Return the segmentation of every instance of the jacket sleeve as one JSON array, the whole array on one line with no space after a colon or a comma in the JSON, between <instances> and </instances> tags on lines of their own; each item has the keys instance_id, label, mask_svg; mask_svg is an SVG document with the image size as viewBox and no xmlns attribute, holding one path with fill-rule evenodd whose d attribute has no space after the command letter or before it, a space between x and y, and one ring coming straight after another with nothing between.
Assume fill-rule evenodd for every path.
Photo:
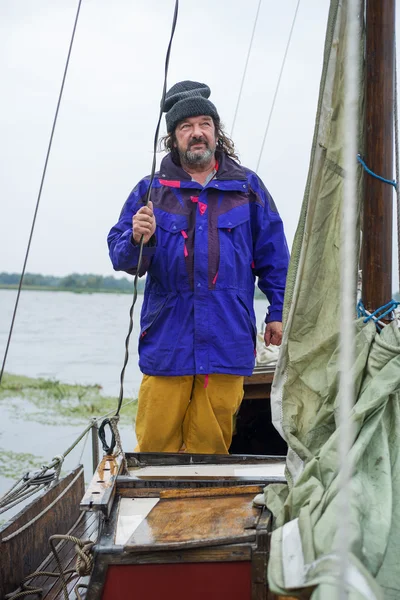
<instances>
[{"instance_id":1,"label":"jacket sleeve","mask_svg":"<svg viewBox=\"0 0 400 600\"><path fill-rule=\"evenodd\" d=\"M124 271L135 276L137 270L140 246L135 244L132 237L132 217L143 205L142 200L148 190L149 180L142 180L131 193L122 209L118 222L110 231L107 238L109 250L109 254L115 271ZM156 238L154 234L147 244L143 247L142 262L139 274L141 276L145 274L149 267L156 250Z\"/></svg>"},{"instance_id":2,"label":"jacket sleeve","mask_svg":"<svg viewBox=\"0 0 400 600\"><path fill-rule=\"evenodd\" d=\"M253 220L253 248L254 272L258 279L258 287L267 297L270 304L265 322L282 321L284 296L289 259L289 252L284 232L283 224L272 198L262 181L254 174L250 181L251 187L256 197L252 207L256 214Z\"/></svg>"}]
</instances>

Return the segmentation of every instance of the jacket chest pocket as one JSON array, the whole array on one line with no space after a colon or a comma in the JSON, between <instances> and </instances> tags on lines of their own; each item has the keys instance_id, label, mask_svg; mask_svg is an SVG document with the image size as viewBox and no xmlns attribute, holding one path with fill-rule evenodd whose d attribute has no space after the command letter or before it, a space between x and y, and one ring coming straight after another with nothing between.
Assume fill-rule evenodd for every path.
<instances>
[{"instance_id":1,"label":"jacket chest pocket","mask_svg":"<svg viewBox=\"0 0 400 600\"><path fill-rule=\"evenodd\" d=\"M218 282L222 285L230 287L242 287L245 274L251 266L253 246L251 229L249 205L246 204L235 208L219 216L217 224L219 245L219 258L217 272L217 276Z\"/></svg>"},{"instance_id":2,"label":"jacket chest pocket","mask_svg":"<svg viewBox=\"0 0 400 600\"><path fill-rule=\"evenodd\" d=\"M168 213L162 210L155 210L156 226L158 229L159 245L169 253L185 256L186 241L187 237L188 221L184 215L176 215L172 213Z\"/></svg>"},{"instance_id":3,"label":"jacket chest pocket","mask_svg":"<svg viewBox=\"0 0 400 600\"><path fill-rule=\"evenodd\" d=\"M157 209L155 210L156 228L157 249L153 260L150 273L155 276L166 290L171 291L188 287L187 262L186 258L188 254L187 243L187 235L188 221L186 216L170 213Z\"/></svg>"},{"instance_id":4,"label":"jacket chest pocket","mask_svg":"<svg viewBox=\"0 0 400 600\"><path fill-rule=\"evenodd\" d=\"M156 226L159 230L159 242L162 247L169 250L174 248L177 249L176 246L183 246L181 240L185 239L184 234L187 236L188 223L186 216L169 213L157 209L155 210Z\"/></svg>"}]
</instances>

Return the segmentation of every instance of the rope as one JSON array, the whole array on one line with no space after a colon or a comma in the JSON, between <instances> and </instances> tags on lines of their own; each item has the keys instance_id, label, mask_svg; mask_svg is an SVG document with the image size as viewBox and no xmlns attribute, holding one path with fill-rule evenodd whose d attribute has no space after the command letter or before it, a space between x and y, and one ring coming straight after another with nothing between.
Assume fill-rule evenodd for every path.
<instances>
[{"instance_id":1,"label":"rope","mask_svg":"<svg viewBox=\"0 0 400 600\"><path fill-rule=\"evenodd\" d=\"M97 417L97 421L101 421L101 420L106 418L113 414L115 414L115 408L107 413L99 417ZM137 402L137 398L136 398L122 404L121 406L121 410L133 403Z\"/></svg>"},{"instance_id":2,"label":"rope","mask_svg":"<svg viewBox=\"0 0 400 600\"><path fill-rule=\"evenodd\" d=\"M339 599L347 600L347 589L350 542L350 518L351 496L350 482L353 468L350 453L354 436L352 424L349 417L354 403L354 383L352 375L352 369L355 353L354 328L354 294L356 287L357 260L356 255L356 221L357 185L357 163L355 159L357 148L359 115L360 61L359 49L360 27L358 14L362 14L359 0L349 0L347 4L347 24L345 70L344 123L344 160L346 175L344 182L342 224L341 265L341 293L340 302L341 324L339 406L339 472L338 476L339 486L337 510L338 536L340 554Z\"/></svg>"},{"instance_id":3,"label":"rope","mask_svg":"<svg viewBox=\"0 0 400 600\"><path fill-rule=\"evenodd\" d=\"M110 420L110 424L114 435L117 451L115 456L122 455L122 470L123 474L128 474L128 471L126 458L122 448L122 444L118 428L119 416L113 416Z\"/></svg>"},{"instance_id":4,"label":"rope","mask_svg":"<svg viewBox=\"0 0 400 600\"><path fill-rule=\"evenodd\" d=\"M77 600L83 600L83 599L80 593L79 588L82 588L88 590L88 588L89 586L85 584L79 584L79 583L75 586L74 590L77 598Z\"/></svg>"},{"instance_id":5,"label":"rope","mask_svg":"<svg viewBox=\"0 0 400 600\"><path fill-rule=\"evenodd\" d=\"M152 166L149 184L146 195L144 205L147 206L149 202L151 192L152 184L154 180L159 132L163 111L167 86L167 79L171 49L177 21L179 4L179 0L175 0L175 6L172 25L170 38L166 54L165 63L163 91L160 106L160 111L154 137L153 157ZM133 315L134 309L137 299L137 285L142 262L143 250L143 242L144 238L143 234L140 243L138 263L134 281L134 288L132 304L129 313L130 320L129 324L128 333L125 340L125 354L124 361L120 376L120 389L117 410L115 414L116 418L119 415L123 401L124 387L124 377L129 358L129 346L130 338L133 328ZM100 436L103 446L103 450L108 454L113 451L113 446L106 449L105 441ZM99 436L102 427L100 425L99 432Z\"/></svg>"},{"instance_id":6,"label":"rope","mask_svg":"<svg viewBox=\"0 0 400 600\"><path fill-rule=\"evenodd\" d=\"M89 424L64 453L54 457L50 465L45 465L39 470L32 474L26 473L18 480L14 484L0 499L0 514L4 513L35 494L37 494L49 488L51 484L55 484L59 479L62 467L63 461L86 435L85 441L78 462L80 464L87 442L89 433L93 425L93 419ZM121 440L115 423L115 428L114 439L117 438L121 454L122 452ZM121 405L121 410L130 404L137 400L132 400ZM111 411L98 419L103 419L115 411ZM123 467L126 468L125 462ZM50 471L54 469L53 473ZM111 431L112 427L110 423Z\"/></svg>"},{"instance_id":7,"label":"rope","mask_svg":"<svg viewBox=\"0 0 400 600\"><path fill-rule=\"evenodd\" d=\"M32 223L26 252L20 279L10 328L4 356L0 373L0 383L1 383L4 371L9 349L14 326L24 277L29 254L38 212L44 183L56 125L67 73L71 54L77 25L81 6L82 0L79 0L74 24L72 33L61 86L51 132L39 189Z\"/></svg>"},{"instance_id":8,"label":"rope","mask_svg":"<svg viewBox=\"0 0 400 600\"><path fill-rule=\"evenodd\" d=\"M56 573L49 571L37 571L28 576L24 579L20 589L5 596L5 600L16 600L27 596L36 595L42 598L43 588L39 587L34 587L27 584L27 582L34 578L39 577L45 577L60 578L60 573ZM64 575L76 575L74 569L71 569L64 572ZM65 599L65 592L64 597Z\"/></svg>"},{"instance_id":9,"label":"rope","mask_svg":"<svg viewBox=\"0 0 400 600\"><path fill-rule=\"evenodd\" d=\"M298 0L295 11L289 35L286 47L282 64L277 83L269 116L260 151L255 171L258 173L259 167L270 125L276 101L280 86L280 84L286 61L291 40L297 16L300 3L300 0Z\"/></svg>"},{"instance_id":10,"label":"rope","mask_svg":"<svg viewBox=\"0 0 400 600\"><path fill-rule=\"evenodd\" d=\"M400 307L400 302L396 301L393 299L388 302L388 303L371 313L365 309L364 303L360 300L357 306L357 311L358 317L364 316L364 324L371 320L374 321L378 331L381 331L385 324L381 319L392 313L399 305Z\"/></svg>"},{"instance_id":11,"label":"rope","mask_svg":"<svg viewBox=\"0 0 400 600\"><path fill-rule=\"evenodd\" d=\"M118 428L119 415L115 415L109 419L105 419L100 426L98 434L102 444L103 450L106 456L112 456L110 457L121 455L122 457L122 469L124 473L128 472L127 468L127 464L124 452L123 452L121 440ZM106 440L105 428L108 424L111 432L111 441L109 445ZM116 452L114 452L115 445L117 448Z\"/></svg>"},{"instance_id":12,"label":"rope","mask_svg":"<svg viewBox=\"0 0 400 600\"><path fill-rule=\"evenodd\" d=\"M31 580L38 577L51 577L60 579L64 598L64 600L68 600L69 596L67 584L67 577L84 577L90 575L92 570L94 561L92 553L92 548L97 542L90 540L82 540L72 535L69 531L66 535L55 534L49 538L49 543L58 568L58 572L47 571L39 570L25 577L20 588L14 592L6 596L6 600L15 600L30 595L34 595L42 596L44 588L27 585ZM76 558L75 568L64 570L60 559L59 552L66 541L75 544ZM81 513L78 519L70 531L74 530L82 519L85 513ZM75 590L78 598L81 598L77 590L80 587L88 587L84 584L77 583Z\"/></svg>"},{"instance_id":13,"label":"rope","mask_svg":"<svg viewBox=\"0 0 400 600\"><path fill-rule=\"evenodd\" d=\"M78 464L81 464L83 456L86 446L89 436L90 429L88 431L85 438L80 455L78 460ZM93 420L92 423L91 429L92 429L94 425Z\"/></svg>"},{"instance_id":14,"label":"rope","mask_svg":"<svg viewBox=\"0 0 400 600\"><path fill-rule=\"evenodd\" d=\"M0 513L1 514L9 510L23 501L36 494L46 489L47 486L43 485L38 488L32 489L23 493L19 494L14 500L8 502L7 504L3 503L3 499L5 496L2 497L0 505L1 506Z\"/></svg>"},{"instance_id":15,"label":"rope","mask_svg":"<svg viewBox=\"0 0 400 600\"><path fill-rule=\"evenodd\" d=\"M255 18L252 32L249 46L246 60L243 74L240 87L238 98L234 114L230 137L232 138L237 117L239 107L242 93L245 79L247 72L254 36L258 19L260 9L262 0L259 0Z\"/></svg>"},{"instance_id":16,"label":"rope","mask_svg":"<svg viewBox=\"0 0 400 600\"><path fill-rule=\"evenodd\" d=\"M80 539L70 535L59 535L57 534L50 537L49 542L59 570L59 574L63 589L65 600L69 600L68 590L65 575L72 573L80 577L90 575L93 565L94 560L92 555L90 553L95 542L88 540L80 540ZM55 543L58 540L69 541L75 544L75 549L77 556L75 570L69 570L64 572L61 561Z\"/></svg>"},{"instance_id":17,"label":"rope","mask_svg":"<svg viewBox=\"0 0 400 600\"><path fill-rule=\"evenodd\" d=\"M48 468L44 466L42 469L32 473L33 474L27 473L18 481L12 487L8 492L1 497L0 502L0 514L11 508L31 496L47 488L53 483L57 482L60 474L61 466L60 467L56 469L47 471Z\"/></svg>"},{"instance_id":18,"label":"rope","mask_svg":"<svg viewBox=\"0 0 400 600\"><path fill-rule=\"evenodd\" d=\"M85 429L64 453L53 458L50 465L45 465L39 470L35 472L31 475L27 473L18 480L0 499L0 514L8 510L19 503L25 500L36 493L48 488L51 484L57 482L59 477L64 459L72 451L91 428L92 422ZM47 474L54 468L54 473ZM29 489L33 486L35 486L34 490ZM38 485L41 480L44 483Z\"/></svg>"},{"instance_id":19,"label":"rope","mask_svg":"<svg viewBox=\"0 0 400 600\"><path fill-rule=\"evenodd\" d=\"M363 166L365 171L372 176L377 179L385 183L389 184L393 186L397 189L397 182L394 180L390 180L383 177L375 173L370 169L368 167L365 162L362 158L360 154L357 154L357 159L359 163Z\"/></svg>"},{"instance_id":20,"label":"rope","mask_svg":"<svg viewBox=\"0 0 400 600\"><path fill-rule=\"evenodd\" d=\"M81 475L81 471L80 470L76 476L73 479L63 491L44 509L38 515L23 526L12 533L8 536L2 539L3 542L7 542L9 541L30 527L57 504L57 503L69 490L73 486L77 480Z\"/></svg>"}]
</instances>

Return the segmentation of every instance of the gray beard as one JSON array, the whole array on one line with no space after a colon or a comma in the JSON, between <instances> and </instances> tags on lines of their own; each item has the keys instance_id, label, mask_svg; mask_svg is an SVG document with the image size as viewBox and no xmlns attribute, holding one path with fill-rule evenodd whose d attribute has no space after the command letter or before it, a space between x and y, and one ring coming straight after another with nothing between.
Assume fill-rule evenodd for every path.
<instances>
[{"instance_id":1,"label":"gray beard","mask_svg":"<svg viewBox=\"0 0 400 600\"><path fill-rule=\"evenodd\" d=\"M206 165L210 160L215 151L208 147L202 152L197 152L189 150L183 152L178 149L179 155L182 163L193 166L195 165L199 166Z\"/></svg>"}]
</instances>

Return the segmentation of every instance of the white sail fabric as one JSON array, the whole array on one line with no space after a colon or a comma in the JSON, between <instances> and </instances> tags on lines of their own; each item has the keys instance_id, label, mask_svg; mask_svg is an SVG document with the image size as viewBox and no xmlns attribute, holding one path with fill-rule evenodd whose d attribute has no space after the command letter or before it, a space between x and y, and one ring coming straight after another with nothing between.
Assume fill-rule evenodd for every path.
<instances>
[{"instance_id":1,"label":"white sail fabric","mask_svg":"<svg viewBox=\"0 0 400 600\"><path fill-rule=\"evenodd\" d=\"M340 325L339 321L341 218L343 194L343 94L346 18L346 2L331 1L317 118L308 180L299 224L293 248L285 301L285 330L272 391L272 411L274 423L288 443L287 472L288 485L269 486L265 491L265 502L274 515L274 527L268 571L269 584L274 593L288 593L315 600L337 599L339 571L340 544L338 540L338 489L339 455L338 447L339 363ZM400 333L394 323L377 336L373 322L365 323L360 319L354 322L356 352L353 373L357 400L351 415L356 436L351 452L354 468L351 483L350 567L348 573L348 599L400 599L400 449ZM359 144L362 151L362 125L364 121L361 110Z\"/></svg>"}]
</instances>

